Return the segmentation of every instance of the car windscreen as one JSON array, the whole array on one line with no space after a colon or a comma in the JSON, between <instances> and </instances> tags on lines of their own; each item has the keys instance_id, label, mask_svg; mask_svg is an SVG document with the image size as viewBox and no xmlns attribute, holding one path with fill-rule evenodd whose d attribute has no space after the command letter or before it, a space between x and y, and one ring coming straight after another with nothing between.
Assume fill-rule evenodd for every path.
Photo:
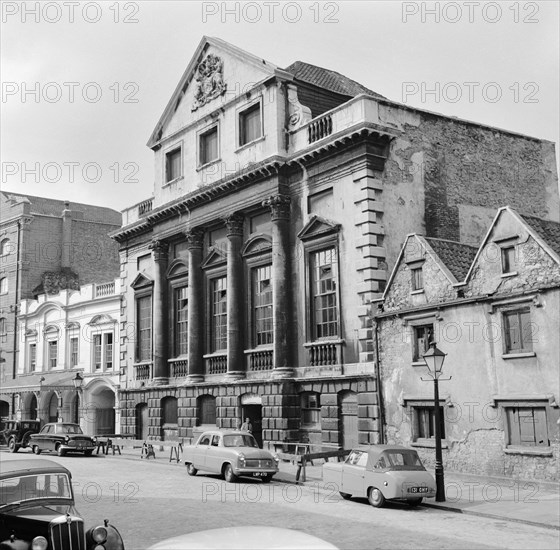
<instances>
[{"instance_id":1,"label":"car windscreen","mask_svg":"<svg viewBox=\"0 0 560 550\"><path fill-rule=\"evenodd\" d=\"M413 452L390 451L383 453L383 456L387 461L389 468L395 470L423 470L425 469L420 460L417 454Z\"/></svg>"},{"instance_id":2,"label":"car windscreen","mask_svg":"<svg viewBox=\"0 0 560 550\"><path fill-rule=\"evenodd\" d=\"M57 425L56 428L56 433L61 434L83 434L82 430L81 429L78 425L70 424L65 424L61 425Z\"/></svg>"},{"instance_id":3,"label":"car windscreen","mask_svg":"<svg viewBox=\"0 0 560 550\"><path fill-rule=\"evenodd\" d=\"M225 435L223 439L223 443L225 447L248 447L259 448L257 443L253 436L246 434L236 434L234 435Z\"/></svg>"},{"instance_id":4,"label":"car windscreen","mask_svg":"<svg viewBox=\"0 0 560 550\"><path fill-rule=\"evenodd\" d=\"M21 476L5 479L0 481L0 506L2 506L41 499L72 499L72 495L70 481L67 475L62 473L52 473L50 474L38 474Z\"/></svg>"}]
</instances>

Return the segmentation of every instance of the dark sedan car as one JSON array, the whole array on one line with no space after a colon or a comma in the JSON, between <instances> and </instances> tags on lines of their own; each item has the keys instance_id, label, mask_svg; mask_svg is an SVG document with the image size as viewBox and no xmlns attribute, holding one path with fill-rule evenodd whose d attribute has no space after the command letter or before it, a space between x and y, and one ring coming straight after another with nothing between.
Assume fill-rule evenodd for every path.
<instances>
[{"instance_id":1,"label":"dark sedan car","mask_svg":"<svg viewBox=\"0 0 560 550\"><path fill-rule=\"evenodd\" d=\"M49 423L44 426L39 433L31 435L29 444L35 454L39 454L43 451L55 451L59 456L63 456L68 452L75 452L82 453L89 457L92 454L95 447L95 443L93 438L84 434L78 424L66 423Z\"/></svg>"},{"instance_id":2,"label":"dark sedan car","mask_svg":"<svg viewBox=\"0 0 560 550\"><path fill-rule=\"evenodd\" d=\"M2 460L2 467L0 473L0 549L5 550L92 550L96 549L113 550L124 550L124 545L120 533L106 519L103 523L85 531L84 522L75 508L70 470L53 461L41 459L27 459L23 460Z\"/></svg>"}]
</instances>

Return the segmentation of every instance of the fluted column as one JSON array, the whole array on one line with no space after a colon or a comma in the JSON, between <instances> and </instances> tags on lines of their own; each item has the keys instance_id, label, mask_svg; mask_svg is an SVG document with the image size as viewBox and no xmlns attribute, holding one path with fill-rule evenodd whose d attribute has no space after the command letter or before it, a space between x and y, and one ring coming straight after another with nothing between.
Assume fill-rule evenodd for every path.
<instances>
[{"instance_id":1,"label":"fluted column","mask_svg":"<svg viewBox=\"0 0 560 550\"><path fill-rule=\"evenodd\" d=\"M168 370L167 355L166 336L167 332L165 311L166 311L166 273L168 254L168 246L164 241L155 240L150 244L155 267L155 272L153 292L153 312L152 327L153 331L152 335L153 345L153 385L163 385L168 383L169 374Z\"/></svg>"},{"instance_id":2,"label":"fluted column","mask_svg":"<svg viewBox=\"0 0 560 550\"><path fill-rule=\"evenodd\" d=\"M188 261L188 372L187 383L200 382L204 380L203 345L204 334L203 303L203 283L201 266L202 260L202 252L204 232L198 228L185 232L189 254Z\"/></svg>"},{"instance_id":3,"label":"fluted column","mask_svg":"<svg viewBox=\"0 0 560 550\"><path fill-rule=\"evenodd\" d=\"M228 244L227 259L227 373L229 378L237 379L245 376L243 332L245 307L243 301L243 268L241 252L243 237L243 217L238 214L233 214L226 219Z\"/></svg>"},{"instance_id":4,"label":"fluted column","mask_svg":"<svg viewBox=\"0 0 560 550\"><path fill-rule=\"evenodd\" d=\"M274 355L273 359L274 367L273 376L277 378L289 377L293 375L292 357L290 351L293 347L293 342L291 336L291 322L290 278L291 274L289 250L289 234L290 196L278 194L264 201L263 205L271 208L272 232L272 282L273 304L273 347Z\"/></svg>"}]
</instances>

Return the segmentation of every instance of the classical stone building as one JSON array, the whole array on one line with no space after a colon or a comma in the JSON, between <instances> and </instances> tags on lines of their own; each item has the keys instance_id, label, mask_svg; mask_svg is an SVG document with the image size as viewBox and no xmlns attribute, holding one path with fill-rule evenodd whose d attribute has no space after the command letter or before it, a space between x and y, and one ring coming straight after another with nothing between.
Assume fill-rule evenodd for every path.
<instances>
[{"instance_id":1,"label":"classical stone building","mask_svg":"<svg viewBox=\"0 0 560 550\"><path fill-rule=\"evenodd\" d=\"M18 392L16 416L23 419L39 419L44 423L58 420L79 423L86 434L114 434L120 427L120 416L118 402L119 377L118 356L116 341L120 311L120 279L105 283L82 285L79 290L62 290L55 295L40 294L36 300L22 300L19 315L19 332L22 336L17 370ZM83 379L82 385L76 389L74 382L78 372Z\"/></svg>"},{"instance_id":2,"label":"classical stone building","mask_svg":"<svg viewBox=\"0 0 560 550\"><path fill-rule=\"evenodd\" d=\"M432 339L446 355L440 385L440 403L444 442L443 457L445 467L458 471L520 478L558 481L560 394L559 368L560 344L560 224L525 215L506 207L500 209L479 249L456 242L414 235L407 238L384 294L381 311L376 318L379 363L388 442L416 446L427 462L433 462L435 439L433 384L421 380L428 374L422 355Z\"/></svg>"},{"instance_id":3,"label":"classical stone building","mask_svg":"<svg viewBox=\"0 0 560 550\"><path fill-rule=\"evenodd\" d=\"M18 356L25 338L19 331L18 317L21 300L33 299L41 294L54 295L65 289L79 290L81 285L112 280L119 275L118 245L107 235L121 226L121 213L108 208L2 191L0 195L0 417L16 416L16 405L20 403L20 381L18 377ZM27 379L22 386L29 384Z\"/></svg>"},{"instance_id":4,"label":"classical stone building","mask_svg":"<svg viewBox=\"0 0 560 550\"><path fill-rule=\"evenodd\" d=\"M154 196L123 211L123 228L113 234L120 246L123 301L119 364L126 373L126 387L121 393L123 430L143 438L191 438L197 425L237 426L243 416L251 417L257 437L265 442L303 439L335 446L379 441L381 428L376 366L372 342L371 300L380 298L405 236L412 232L478 244L496 208L507 202L527 213L558 220L559 205L553 143L404 106L387 99L339 73L298 61L284 69L215 38L203 38L148 141L155 158Z\"/></svg>"}]
</instances>

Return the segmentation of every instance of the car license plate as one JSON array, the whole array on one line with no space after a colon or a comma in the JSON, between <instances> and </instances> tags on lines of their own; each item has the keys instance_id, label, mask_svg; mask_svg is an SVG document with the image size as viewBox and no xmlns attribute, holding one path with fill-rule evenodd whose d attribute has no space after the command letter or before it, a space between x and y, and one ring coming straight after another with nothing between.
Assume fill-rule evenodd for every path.
<instances>
[{"instance_id":1,"label":"car license plate","mask_svg":"<svg viewBox=\"0 0 560 550\"><path fill-rule=\"evenodd\" d=\"M253 477L266 477L268 474L264 472L254 472L253 475Z\"/></svg>"},{"instance_id":2,"label":"car license plate","mask_svg":"<svg viewBox=\"0 0 560 550\"><path fill-rule=\"evenodd\" d=\"M429 489L428 487L412 487L408 489L409 492L414 493L426 493L430 490Z\"/></svg>"}]
</instances>

